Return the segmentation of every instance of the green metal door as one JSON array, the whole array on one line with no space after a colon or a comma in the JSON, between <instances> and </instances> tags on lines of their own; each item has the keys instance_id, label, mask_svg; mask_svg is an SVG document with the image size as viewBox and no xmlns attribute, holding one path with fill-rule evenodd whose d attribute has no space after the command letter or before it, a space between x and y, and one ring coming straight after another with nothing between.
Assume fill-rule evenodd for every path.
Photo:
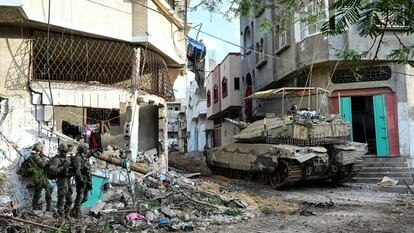
<instances>
[{"instance_id":1,"label":"green metal door","mask_svg":"<svg viewBox=\"0 0 414 233\"><path fill-rule=\"evenodd\" d=\"M376 136L376 140L377 156L382 157L388 157L389 155L388 133L387 122L387 116L385 100L385 96L383 95L376 95L378 96L373 96L374 114L375 128Z\"/></svg>"},{"instance_id":2,"label":"green metal door","mask_svg":"<svg viewBox=\"0 0 414 233\"><path fill-rule=\"evenodd\" d=\"M348 122L350 123L350 138L352 142L353 140L352 123L352 112L351 97L341 97L340 99L341 113L342 117Z\"/></svg>"}]
</instances>

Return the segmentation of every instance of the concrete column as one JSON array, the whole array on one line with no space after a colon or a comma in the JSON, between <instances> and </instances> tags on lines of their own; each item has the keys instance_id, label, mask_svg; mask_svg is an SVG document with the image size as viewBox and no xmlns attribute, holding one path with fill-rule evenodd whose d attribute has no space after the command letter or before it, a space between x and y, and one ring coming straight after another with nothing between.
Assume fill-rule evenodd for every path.
<instances>
[{"instance_id":1,"label":"concrete column","mask_svg":"<svg viewBox=\"0 0 414 233\"><path fill-rule=\"evenodd\" d=\"M164 157L160 157L161 160L163 160L164 165L167 170L168 168L168 148L167 144L168 134L167 122L166 113L166 104L164 103L163 105L159 105L158 109L159 125L159 134L158 147L159 155Z\"/></svg>"},{"instance_id":2,"label":"concrete column","mask_svg":"<svg viewBox=\"0 0 414 233\"><path fill-rule=\"evenodd\" d=\"M132 110L131 122L131 126L130 128L131 132L129 144L129 147L131 151L131 159L132 161L136 161L137 156L138 152L138 148L139 128L139 113L140 107L137 101L137 92L134 96L135 98L133 99L131 108Z\"/></svg>"}]
</instances>

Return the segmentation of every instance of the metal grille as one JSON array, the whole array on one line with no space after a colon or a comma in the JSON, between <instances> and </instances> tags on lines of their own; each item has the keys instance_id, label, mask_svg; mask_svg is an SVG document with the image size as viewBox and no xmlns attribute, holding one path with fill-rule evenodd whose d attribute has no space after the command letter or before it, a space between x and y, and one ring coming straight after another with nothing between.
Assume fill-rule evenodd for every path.
<instances>
[{"instance_id":1,"label":"metal grille","mask_svg":"<svg viewBox=\"0 0 414 233\"><path fill-rule=\"evenodd\" d=\"M376 81L380 81L389 80L391 77L391 68L388 66L380 66L382 67L364 68L363 68L357 71L347 70L341 70L335 71L335 72L332 78L332 82L335 83L342 83L361 82Z\"/></svg>"},{"instance_id":2,"label":"metal grille","mask_svg":"<svg viewBox=\"0 0 414 233\"><path fill-rule=\"evenodd\" d=\"M141 48L135 45L123 42L89 38L85 37L51 33L49 41L49 67L50 79L54 81L67 82L79 82L113 86L115 87L136 89L145 91L168 99L169 100L174 98L172 87L168 75L168 69L165 60L158 54L152 51ZM32 80L48 80L46 59L47 37L46 33L41 31L33 31L32 57ZM138 59L141 63L138 65Z\"/></svg>"}]
</instances>

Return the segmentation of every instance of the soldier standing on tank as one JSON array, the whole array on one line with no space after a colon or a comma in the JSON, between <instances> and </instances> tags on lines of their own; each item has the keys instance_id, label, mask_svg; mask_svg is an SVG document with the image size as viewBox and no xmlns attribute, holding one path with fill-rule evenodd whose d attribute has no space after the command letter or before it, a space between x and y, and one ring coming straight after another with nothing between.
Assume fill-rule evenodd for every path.
<instances>
[{"instance_id":1,"label":"soldier standing on tank","mask_svg":"<svg viewBox=\"0 0 414 233\"><path fill-rule=\"evenodd\" d=\"M74 161L74 165L76 185L76 193L77 193L73 209L72 210L72 216L77 218L80 217L81 212L80 208L82 203L86 202L88 197L88 193L92 188L89 159L90 157L89 149L89 145L85 143L81 143L77 148L77 154L72 158Z\"/></svg>"},{"instance_id":2,"label":"soldier standing on tank","mask_svg":"<svg viewBox=\"0 0 414 233\"><path fill-rule=\"evenodd\" d=\"M70 209L72 204L72 189L70 181L71 175L69 170L69 166L70 162L67 157L68 150L68 146L64 143L60 143L58 147L58 155L52 158L50 164L50 173L56 174L56 179L58 191L57 190L58 197L57 206L58 214L63 217Z\"/></svg>"},{"instance_id":3,"label":"soldier standing on tank","mask_svg":"<svg viewBox=\"0 0 414 233\"><path fill-rule=\"evenodd\" d=\"M46 168L49 162L49 158L43 153L43 148L44 148L43 144L39 142L33 145L32 150L32 155L28 158L29 162L27 166L29 166L32 173L32 178L34 182L34 194L32 204L33 210L42 210L42 204L39 203L43 189L45 189L45 197L47 206L46 207L46 211L51 211L51 194L52 190L47 176Z\"/></svg>"}]
</instances>

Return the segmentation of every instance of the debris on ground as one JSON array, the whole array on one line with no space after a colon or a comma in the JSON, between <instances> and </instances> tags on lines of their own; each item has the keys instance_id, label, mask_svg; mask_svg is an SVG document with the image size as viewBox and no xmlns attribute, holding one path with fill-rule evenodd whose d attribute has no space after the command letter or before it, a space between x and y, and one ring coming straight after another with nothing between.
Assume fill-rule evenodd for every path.
<instances>
[{"instance_id":1,"label":"debris on ground","mask_svg":"<svg viewBox=\"0 0 414 233\"><path fill-rule=\"evenodd\" d=\"M377 185L382 187L389 186L393 186L397 185L399 181L386 176L384 176L382 180L383 181L378 182Z\"/></svg>"},{"instance_id":2,"label":"debris on ground","mask_svg":"<svg viewBox=\"0 0 414 233\"><path fill-rule=\"evenodd\" d=\"M82 210L83 214L90 213L81 219L65 218L59 218L55 212L33 211L28 207L20 212L19 216L14 216L10 204L12 200L6 196L0 196L0 202L4 204L4 209L0 216L0 231L4 232L11 228L13 232L33 232L34 227L40 232L54 231L60 232L157 232L161 230L168 231L190 231L201 228L205 228L212 224L224 224L237 223L255 216L248 208L249 204L240 198L226 195L217 190L210 190L206 181L195 178L200 174L187 174L173 171L165 172L158 168L155 172L149 171L146 175L137 177L134 183L129 185L115 183L105 185L104 197L88 210Z\"/></svg>"}]
</instances>

